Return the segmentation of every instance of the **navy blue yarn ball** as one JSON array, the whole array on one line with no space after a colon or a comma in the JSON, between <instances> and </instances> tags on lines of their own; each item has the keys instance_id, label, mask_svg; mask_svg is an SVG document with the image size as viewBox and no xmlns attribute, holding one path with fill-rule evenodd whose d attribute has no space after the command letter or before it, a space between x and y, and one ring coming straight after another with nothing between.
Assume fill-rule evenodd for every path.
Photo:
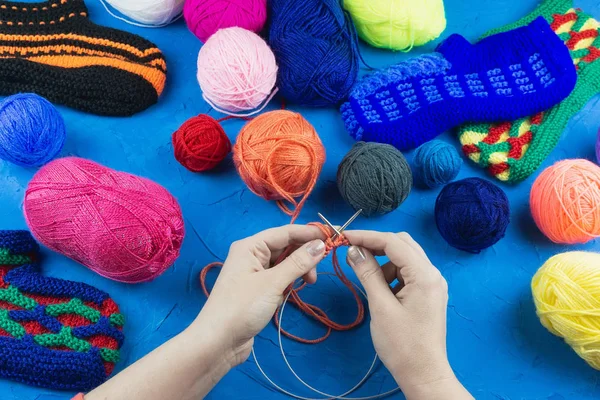
<instances>
[{"instance_id":1,"label":"navy blue yarn ball","mask_svg":"<svg viewBox=\"0 0 600 400\"><path fill-rule=\"evenodd\" d=\"M413 162L414 166L413 171L417 181L430 188L434 188L445 184L455 179L458 174L463 163L462 159L454 147L447 143L440 140L433 140L422 145L416 150Z\"/></svg>"},{"instance_id":2,"label":"navy blue yarn ball","mask_svg":"<svg viewBox=\"0 0 600 400\"><path fill-rule=\"evenodd\" d=\"M359 55L357 35L350 17L342 8L339 0L269 0L270 18L269 44L275 55L278 65L278 87L285 100L301 105L319 107L337 105L347 98L348 93L356 81L359 69Z\"/></svg>"},{"instance_id":3,"label":"navy blue yarn ball","mask_svg":"<svg viewBox=\"0 0 600 400\"><path fill-rule=\"evenodd\" d=\"M13 95L3 100L0 104L0 158L15 164L26 167L35 167L42 166L56 157L62 149L66 135L64 120L55 107L45 99L35 94L28 93Z\"/></svg>"},{"instance_id":4,"label":"navy blue yarn ball","mask_svg":"<svg viewBox=\"0 0 600 400\"><path fill-rule=\"evenodd\" d=\"M438 229L443 238L453 247L472 253L478 253L482 250L493 245L503 238L510 221L510 212L508 198L502 189L490 182L479 178L469 178L451 183L444 187L438 196L435 207L435 218Z\"/></svg>"}]
</instances>

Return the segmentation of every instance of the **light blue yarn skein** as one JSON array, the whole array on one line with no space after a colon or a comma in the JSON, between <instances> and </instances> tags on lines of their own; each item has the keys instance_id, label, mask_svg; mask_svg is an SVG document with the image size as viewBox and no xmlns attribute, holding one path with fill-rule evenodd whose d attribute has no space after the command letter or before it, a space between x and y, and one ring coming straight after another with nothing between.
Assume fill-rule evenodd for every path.
<instances>
[{"instance_id":1,"label":"light blue yarn skein","mask_svg":"<svg viewBox=\"0 0 600 400\"><path fill-rule=\"evenodd\" d=\"M457 176L463 163L461 157L453 146L440 140L432 140L420 146L416 151L413 162L414 166L413 171L417 181L430 188L434 188L450 182Z\"/></svg>"},{"instance_id":2,"label":"light blue yarn skein","mask_svg":"<svg viewBox=\"0 0 600 400\"><path fill-rule=\"evenodd\" d=\"M62 149L66 138L66 131L64 121L57 109L47 100L35 94L27 93L9 96L0 103L0 159L25 167L35 167L42 166L56 157Z\"/></svg>"}]
</instances>

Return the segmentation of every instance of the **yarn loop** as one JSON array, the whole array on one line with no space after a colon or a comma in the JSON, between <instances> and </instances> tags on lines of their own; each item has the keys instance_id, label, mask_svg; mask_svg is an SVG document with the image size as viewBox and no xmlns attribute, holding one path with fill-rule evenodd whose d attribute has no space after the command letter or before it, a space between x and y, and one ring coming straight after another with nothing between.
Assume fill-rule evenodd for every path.
<instances>
[{"instance_id":1,"label":"yarn loop","mask_svg":"<svg viewBox=\"0 0 600 400\"><path fill-rule=\"evenodd\" d=\"M173 133L172 140L174 149L175 157L184 167L193 172L200 172L209 170L215 167L228 155L231 150L231 143L218 121L207 115L203 114L186 121L177 131Z\"/></svg>"},{"instance_id":2,"label":"yarn loop","mask_svg":"<svg viewBox=\"0 0 600 400\"><path fill-rule=\"evenodd\" d=\"M75 260L103 276L120 282L135 283L152 280L170 267L178 256L184 235L183 218L177 201L161 186L147 179L110 169L94 162L80 158L70 157L56 160L41 168L31 180L26 191L23 206L26 221L36 239L49 248Z\"/></svg>"},{"instance_id":3,"label":"yarn loop","mask_svg":"<svg viewBox=\"0 0 600 400\"><path fill-rule=\"evenodd\" d=\"M344 200L356 210L362 209L365 216L382 215L390 212L396 209L406 200L412 188L412 172L403 154L392 146L385 144L358 142L343 159L338 168L337 177L338 188Z\"/></svg>"},{"instance_id":4,"label":"yarn loop","mask_svg":"<svg viewBox=\"0 0 600 400\"><path fill-rule=\"evenodd\" d=\"M567 244L585 243L600 236L600 167L587 160L578 159L560 161L543 171L535 181L530 191L530 204L532 216L538 227L550 240L556 243Z\"/></svg>"},{"instance_id":5,"label":"yarn loop","mask_svg":"<svg viewBox=\"0 0 600 400\"><path fill-rule=\"evenodd\" d=\"M600 370L600 254L585 252L569 252L556 255L548 260L537 272L533 278L531 286L536 309L541 322L551 333L564 339L569 346L593 368Z\"/></svg>"},{"instance_id":6,"label":"yarn loop","mask_svg":"<svg viewBox=\"0 0 600 400\"><path fill-rule=\"evenodd\" d=\"M478 253L482 250L493 245L503 238L510 221L510 212L508 199L502 189L490 182L479 178L468 178L459 181L453 182L444 187L438 196L435 207L435 218L438 229L442 237L452 246L461 250L473 253Z\"/></svg>"},{"instance_id":7,"label":"yarn loop","mask_svg":"<svg viewBox=\"0 0 600 400\"><path fill-rule=\"evenodd\" d=\"M0 104L0 158L18 165L26 167L35 167L43 165L55 158L62 149L66 138L66 131L63 119L55 107L45 99L35 94L18 94L6 98Z\"/></svg>"},{"instance_id":8,"label":"yarn loop","mask_svg":"<svg viewBox=\"0 0 600 400\"><path fill-rule=\"evenodd\" d=\"M457 176L463 163L461 158L455 148L449 144L439 140L433 140L422 145L418 148L414 156L414 168L415 178L424 185L430 188L434 188L450 182Z\"/></svg>"}]
</instances>

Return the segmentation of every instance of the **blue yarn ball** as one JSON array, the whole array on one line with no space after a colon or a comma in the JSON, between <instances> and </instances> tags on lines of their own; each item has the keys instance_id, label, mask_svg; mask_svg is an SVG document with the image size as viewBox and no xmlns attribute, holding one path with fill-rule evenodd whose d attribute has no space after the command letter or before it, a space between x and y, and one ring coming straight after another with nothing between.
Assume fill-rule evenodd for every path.
<instances>
[{"instance_id":1,"label":"blue yarn ball","mask_svg":"<svg viewBox=\"0 0 600 400\"><path fill-rule=\"evenodd\" d=\"M35 94L26 93L11 96L3 100L0 104L0 159L25 167L35 167L42 166L56 157L62 149L66 135L64 120L55 107L45 99Z\"/></svg>"},{"instance_id":2,"label":"blue yarn ball","mask_svg":"<svg viewBox=\"0 0 600 400\"><path fill-rule=\"evenodd\" d=\"M357 37L351 18L342 8L340 0L270 0L270 21L269 44L275 55L278 65L278 89L286 100L300 105L322 107L337 105L346 99L357 78L359 70L359 54Z\"/></svg>"},{"instance_id":3,"label":"blue yarn ball","mask_svg":"<svg viewBox=\"0 0 600 400\"><path fill-rule=\"evenodd\" d=\"M434 188L445 184L455 179L458 174L463 163L462 159L454 147L448 143L438 140L433 140L420 146L416 151L413 162L414 166L413 171L418 182L419 182L430 188Z\"/></svg>"},{"instance_id":4,"label":"blue yarn ball","mask_svg":"<svg viewBox=\"0 0 600 400\"><path fill-rule=\"evenodd\" d=\"M442 237L453 247L472 253L478 253L482 250L493 245L503 238L510 221L510 212L508 199L505 193L499 187L488 181L478 178L469 178L451 183L444 187L438 196L435 207L435 218L438 229Z\"/></svg>"}]
</instances>

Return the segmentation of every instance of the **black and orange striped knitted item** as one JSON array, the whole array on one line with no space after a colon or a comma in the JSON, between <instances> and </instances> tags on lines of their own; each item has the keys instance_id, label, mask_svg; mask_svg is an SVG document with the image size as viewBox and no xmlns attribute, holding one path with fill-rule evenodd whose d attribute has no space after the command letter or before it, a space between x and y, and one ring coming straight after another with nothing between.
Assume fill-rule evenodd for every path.
<instances>
[{"instance_id":1,"label":"black and orange striped knitted item","mask_svg":"<svg viewBox=\"0 0 600 400\"><path fill-rule=\"evenodd\" d=\"M37 3L0 2L0 95L7 95L23 92L35 92L56 103L99 115L128 116L143 110L156 103L164 87L166 76L166 65L163 55L155 45L139 36L122 31L97 25L88 20L88 12L83 0L51 0Z\"/></svg>"}]
</instances>

